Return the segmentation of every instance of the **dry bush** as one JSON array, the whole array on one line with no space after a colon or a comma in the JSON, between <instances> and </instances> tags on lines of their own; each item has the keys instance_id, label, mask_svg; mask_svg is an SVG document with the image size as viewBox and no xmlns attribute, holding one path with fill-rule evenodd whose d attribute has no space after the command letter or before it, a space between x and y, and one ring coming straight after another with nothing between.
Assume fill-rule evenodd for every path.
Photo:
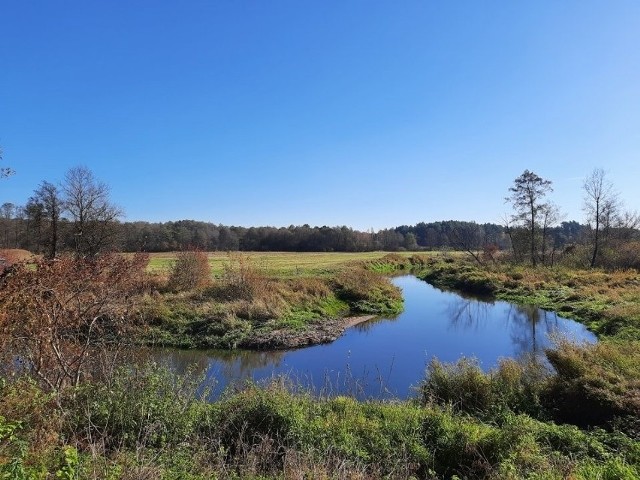
<instances>
[{"instance_id":1,"label":"dry bush","mask_svg":"<svg viewBox=\"0 0 640 480\"><path fill-rule=\"evenodd\" d=\"M102 357L100 353L119 344L123 335L130 327L130 315L135 305L134 301L143 287L148 257L143 254L127 257L115 254L107 254L91 259L63 256L53 261L39 259L30 264L22 263L14 265L11 273L2 279L3 294L0 300L0 340L5 363L21 366L41 381L42 385L49 390L58 391L65 386L79 384L82 378L90 375L96 366L94 360Z\"/></svg>"},{"instance_id":2,"label":"dry bush","mask_svg":"<svg viewBox=\"0 0 640 480\"><path fill-rule=\"evenodd\" d=\"M208 258L206 252L195 250L179 252L170 272L168 284L170 289L174 291L187 291L206 287L211 284L211 270Z\"/></svg>"},{"instance_id":3,"label":"dry bush","mask_svg":"<svg viewBox=\"0 0 640 480\"><path fill-rule=\"evenodd\" d=\"M247 255L230 253L228 262L223 265L223 272L222 279L226 292L227 297L231 299L241 299L245 300L264 299L268 299L274 294L274 290L269 279L255 264Z\"/></svg>"}]
</instances>

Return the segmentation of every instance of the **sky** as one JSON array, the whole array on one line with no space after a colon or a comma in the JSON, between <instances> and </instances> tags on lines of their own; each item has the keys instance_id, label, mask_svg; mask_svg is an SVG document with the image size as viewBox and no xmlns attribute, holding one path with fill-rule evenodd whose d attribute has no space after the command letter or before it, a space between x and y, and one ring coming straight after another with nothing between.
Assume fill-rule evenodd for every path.
<instances>
[{"instance_id":1,"label":"sky","mask_svg":"<svg viewBox=\"0 0 640 480\"><path fill-rule=\"evenodd\" d=\"M595 168L604 168L629 210L640 208L640 8L638 0L566 1L340 1L258 0L96 2L0 0L0 143L4 164L16 170L12 177L0 181L0 203L24 204L41 181L60 182L69 168L82 164L111 187L111 199L126 212L125 220L162 221L192 219L232 225L346 225L363 230L450 219L498 222L511 209L504 200L514 179L527 169L554 183L551 198L570 220L583 220L581 181Z\"/></svg>"}]
</instances>

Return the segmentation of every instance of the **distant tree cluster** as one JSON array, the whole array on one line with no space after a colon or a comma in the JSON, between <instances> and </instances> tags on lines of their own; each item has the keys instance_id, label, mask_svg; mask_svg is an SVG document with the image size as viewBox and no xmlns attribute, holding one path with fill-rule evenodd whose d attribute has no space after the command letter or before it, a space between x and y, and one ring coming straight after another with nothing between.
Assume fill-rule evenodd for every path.
<instances>
[{"instance_id":1,"label":"distant tree cluster","mask_svg":"<svg viewBox=\"0 0 640 480\"><path fill-rule=\"evenodd\" d=\"M586 217L587 224L582 226L574 222L563 222L558 226L562 217L559 208L547 198L552 191L551 182L528 170L523 172L509 189L510 196L505 199L512 205L514 213L505 219L505 231L509 237L513 259L518 262L526 262L532 265L553 265L558 253L570 253L576 264L580 266L619 268L640 268L640 216L635 212L625 210L613 186L602 169L596 169L584 180L583 187L584 200L583 207Z\"/></svg>"},{"instance_id":2,"label":"distant tree cluster","mask_svg":"<svg viewBox=\"0 0 640 480\"><path fill-rule=\"evenodd\" d=\"M114 250L119 247L118 238L120 227L118 221L123 212L110 201L108 185L96 179L91 171L85 167L74 167L67 172L63 181L55 184L45 180L37 187L25 206L20 206L10 203L5 203L0 206L1 245L5 248L21 248L44 254L48 258L55 258L60 250L73 251L78 255L84 257L94 257L100 252Z\"/></svg>"}]
</instances>

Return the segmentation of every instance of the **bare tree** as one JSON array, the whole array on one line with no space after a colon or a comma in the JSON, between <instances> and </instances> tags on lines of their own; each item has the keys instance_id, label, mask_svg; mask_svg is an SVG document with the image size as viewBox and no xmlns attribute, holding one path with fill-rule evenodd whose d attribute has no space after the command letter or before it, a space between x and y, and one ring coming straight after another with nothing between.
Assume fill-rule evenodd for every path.
<instances>
[{"instance_id":1,"label":"bare tree","mask_svg":"<svg viewBox=\"0 0 640 480\"><path fill-rule=\"evenodd\" d=\"M483 265L480 251L484 248L484 237L482 227L474 222L452 222L451 226L446 233L448 239L451 245L455 248L466 252L481 265Z\"/></svg>"},{"instance_id":2,"label":"bare tree","mask_svg":"<svg viewBox=\"0 0 640 480\"><path fill-rule=\"evenodd\" d=\"M118 220L123 214L122 210L111 202L109 196L109 187L104 183L97 180L88 168L82 166L72 168L67 172L62 187L64 193L66 211L70 216L73 223L73 230L76 253L82 256L92 257L102 251L113 247L117 233L116 224Z\"/></svg>"},{"instance_id":3,"label":"bare tree","mask_svg":"<svg viewBox=\"0 0 640 480\"><path fill-rule=\"evenodd\" d=\"M526 169L521 175L514 180L514 185L508 189L512 194L505 199L512 204L516 212L513 216L513 221L522 223L528 231L531 263L535 267L537 263L536 240L536 231L540 215L547 204L543 201L546 194L552 191L551 182L542 178Z\"/></svg>"},{"instance_id":4,"label":"bare tree","mask_svg":"<svg viewBox=\"0 0 640 480\"><path fill-rule=\"evenodd\" d=\"M593 233L592 246L592 252L590 264L592 268L595 266L601 245L603 233L606 236L614 224L618 215L620 207L620 202L611 182L606 177L606 172L601 169L594 169L592 173L586 178L583 184L583 189L585 194L583 208L587 216L587 221L591 228Z\"/></svg>"},{"instance_id":5,"label":"bare tree","mask_svg":"<svg viewBox=\"0 0 640 480\"><path fill-rule=\"evenodd\" d=\"M562 218L560 211L558 206L551 202L545 204L541 210L541 229L542 237L540 257L543 265L546 265L547 259L547 254L550 241L549 236L550 238L549 232ZM552 258L551 261L553 265L553 258L555 253L556 245L554 240L551 246L551 254Z\"/></svg>"}]
</instances>

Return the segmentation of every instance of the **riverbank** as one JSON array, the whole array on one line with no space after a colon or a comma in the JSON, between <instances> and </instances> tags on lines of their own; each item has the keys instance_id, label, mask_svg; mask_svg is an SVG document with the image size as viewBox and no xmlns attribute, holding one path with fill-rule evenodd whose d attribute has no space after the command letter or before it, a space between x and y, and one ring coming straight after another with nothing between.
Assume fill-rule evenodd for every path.
<instances>
[{"instance_id":1,"label":"riverbank","mask_svg":"<svg viewBox=\"0 0 640 480\"><path fill-rule=\"evenodd\" d=\"M600 270L580 270L561 267L547 267L533 268L507 264L490 265L483 269L471 262L460 260L454 261L434 261L417 273L418 277L438 287L449 288L471 294L487 296L523 305L534 305L544 309L554 311L565 317L581 322L600 337L623 340L640 341L640 274L635 270L609 272Z\"/></svg>"},{"instance_id":2,"label":"riverbank","mask_svg":"<svg viewBox=\"0 0 640 480\"><path fill-rule=\"evenodd\" d=\"M231 276L232 280L220 278L207 288L184 292L165 292L142 297L136 313L143 321L138 338L141 343L156 346L169 346L182 348L251 349L288 349L330 342L342 335L346 328L366 318L397 315L404 308L401 292L385 276L365 269L362 264L354 263L325 277L310 277L282 278L268 275L258 269ZM243 269L256 267L243 265Z\"/></svg>"},{"instance_id":3,"label":"riverbank","mask_svg":"<svg viewBox=\"0 0 640 480\"><path fill-rule=\"evenodd\" d=\"M560 479L564 478L633 480L640 475L640 449L636 440L621 431L585 430L544 420L545 410L539 401L545 385L523 367L511 363L487 376L468 364L450 370L434 367L419 399L405 402L360 402L348 397L316 398L304 393L292 393L285 378L264 387L249 386L210 404L198 395L197 380L188 376L178 377L153 365L117 370L108 383L86 384L62 396L56 408L51 397L28 382L0 385L0 474L7 478L105 478L126 480L142 478L203 480L212 478L293 479L297 478L352 479L468 478L494 480L529 478Z\"/></svg>"}]
</instances>

